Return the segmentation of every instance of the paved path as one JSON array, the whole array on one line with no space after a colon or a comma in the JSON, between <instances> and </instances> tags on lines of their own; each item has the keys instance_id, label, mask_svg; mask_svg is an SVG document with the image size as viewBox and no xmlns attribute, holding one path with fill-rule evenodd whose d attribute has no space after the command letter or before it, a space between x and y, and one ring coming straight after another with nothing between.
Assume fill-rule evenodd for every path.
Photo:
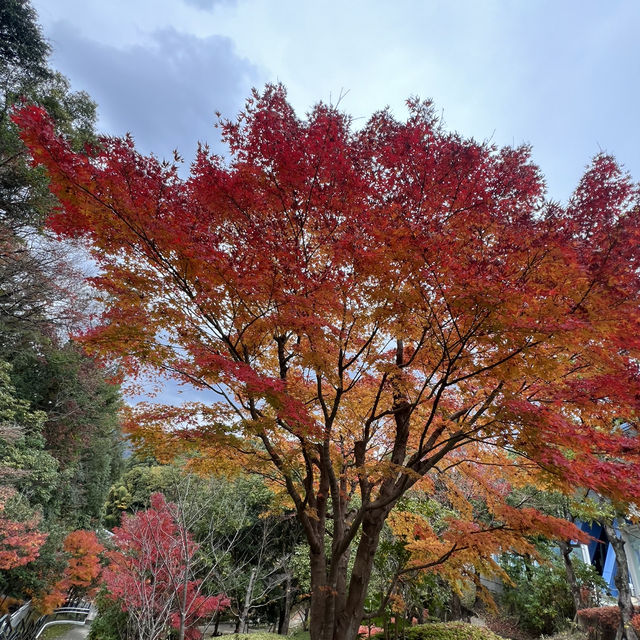
<instances>
[{"instance_id":1,"label":"paved path","mask_svg":"<svg viewBox=\"0 0 640 640\"><path fill-rule=\"evenodd\" d=\"M76 625L71 629L57 639L58 640L83 640L89 635L90 625Z\"/></svg>"}]
</instances>

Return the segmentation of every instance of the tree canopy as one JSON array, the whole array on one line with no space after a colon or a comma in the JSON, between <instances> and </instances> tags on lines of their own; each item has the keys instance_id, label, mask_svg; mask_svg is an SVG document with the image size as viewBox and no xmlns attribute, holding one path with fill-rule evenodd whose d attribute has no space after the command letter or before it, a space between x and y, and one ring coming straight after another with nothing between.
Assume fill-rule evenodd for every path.
<instances>
[{"instance_id":1,"label":"tree canopy","mask_svg":"<svg viewBox=\"0 0 640 640\"><path fill-rule=\"evenodd\" d=\"M517 516L522 529L578 537L572 525L533 511L515 515L504 502L512 486L529 483L566 492L580 485L620 502L637 498L640 492L639 440L619 424L637 421L638 390L640 217L638 189L610 156L596 156L566 207L545 199L544 180L527 147L499 149L443 130L430 104L411 99L406 122L382 110L356 130L348 116L330 105L319 104L302 120L294 113L281 86L270 86L252 96L237 120L220 123L231 154L228 162L201 147L188 179L180 179L176 167L137 153L130 139L103 138L90 154L77 154L40 107L26 107L15 117L36 164L45 165L61 207L49 217L49 226L62 236L88 239L102 273L91 281L100 293L105 312L84 340L98 355L116 356L128 372L160 371L216 395L219 400L176 407L143 406L132 421L132 434L163 458L187 449L204 468L239 465L269 475L295 507L309 543L312 581L312 638L354 639L362 616L366 589L382 526L399 499L415 484L434 492L437 480L454 472L485 484L495 516L509 529ZM467 508L468 521L455 534L472 539L481 526Z\"/></svg>"}]
</instances>

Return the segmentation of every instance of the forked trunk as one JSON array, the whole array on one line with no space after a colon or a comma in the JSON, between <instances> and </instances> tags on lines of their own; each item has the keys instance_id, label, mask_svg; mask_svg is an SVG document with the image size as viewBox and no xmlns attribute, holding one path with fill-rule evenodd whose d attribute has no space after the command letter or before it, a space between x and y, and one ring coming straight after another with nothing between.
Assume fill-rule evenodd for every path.
<instances>
[{"instance_id":1,"label":"forked trunk","mask_svg":"<svg viewBox=\"0 0 640 640\"><path fill-rule=\"evenodd\" d=\"M347 587L348 553L339 558L333 571L324 554L311 555L311 584L312 590L310 632L311 640L355 640L364 614L364 604L371 575L375 553L386 513L378 513L364 518L362 529L362 534Z\"/></svg>"}]
</instances>

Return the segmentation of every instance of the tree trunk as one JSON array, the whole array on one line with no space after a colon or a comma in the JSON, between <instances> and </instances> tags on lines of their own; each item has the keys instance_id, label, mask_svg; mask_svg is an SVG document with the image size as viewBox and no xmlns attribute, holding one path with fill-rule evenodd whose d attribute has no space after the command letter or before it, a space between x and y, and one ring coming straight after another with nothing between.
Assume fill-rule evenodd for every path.
<instances>
[{"instance_id":1,"label":"tree trunk","mask_svg":"<svg viewBox=\"0 0 640 640\"><path fill-rule=\"evenodd\" d=\"M181 611L179 615L180 615L180 618L178 634L178 640L184 640L185 636L185 615L184 611Z\"/></svg>"},{"instance_id":2,"label":"tree trunk","mask_svg":"<svg viewBox=\"0 0 640 640\"><path fill-rule=\"evenodd\" d=\"M620 611L620 625L617 637L629 640L639 640L638 635L635 631L631 623L634 613L629 586L629 574L626 553L624 548L625 542L618 534L613 524L604 524L605 531L614 549L617 569L614 582L618 591L618 604Z\"/></svg>"},{"instance_id":3,"label":"tree trunk","mask_svg":"<svg viewBox=\"0 0 640 640\"><path fill-rule=\"evenodd\" d=\"M185 571L185 578L182 587L183 592L181 598L181 605L179 615L179 627L178 640L185 640L186 624L187 602L187 589L188 575Z\"/></svg>"},{"instance_id":4,"label":"tree trunk","mask_svg":"<svg viewBox=\"0 0 640 640\"><path fill-rule=\"evenodd\" d=\"M326 582L326 558L324 552L320 553L315 553L311 550L310 555L311 602L310 609L310 640L325 640L324 628L327 622L326 620L325 611L327 605L328 589Z\"/></svg>"},{"instance_id":5,"label":"tree trunk","mask_svg":"<svg viewBox=\"0 0 640 640\"><path fill-rule=\"evenodd\" d=\"M380 533L390 507L370 514L363 519L362 530L362 536L357 551L349 583L349 590L344 608L335 624L334 640L355 640L364 614L364 605L376 550L378 546Z\"/></svg>"},{"instance_id":6,"label":"tree trunk","mask_svg":"<svg viewBox=\"0 0 640 640\"><path fill-rule=\"evenodd\" d=\"M355 640L364 612L364 603L380 534L388 509L384 509L368 515L363 519L362 534L351 573L347 591L347 578L349 554L348 550L335 560L332 570L324 553L315 554L311 552L311 609L310 632L311 640Z\"/></svg>"},{"instance_id":7,"label":"tree trunk","mask_svg":"<svg viewBox=\"0 0 640 640\"><path fill-rule=\"evenodd\" d=\"M572 547L569 541L560 540L558 544L562 554L564 562L566 575L570 589L574 605L574 616L583 606L580 590L571 557Z\"/></svg>"},{"instance_id":8,"label":"tree trunk","mask_svg":"<svg viewBox=\"0 0 640 640\"><path fill-rule=\"evenodd\" d=\"M248 627L248 617L253 596L253 591L257 573L257 569L253 568L251 572L249 582L245 596L245 602L236 627L236 633L247 633Z\"/></svg>"},{"instance_id":9,"label":"tree trunk","mask_svg":"<svg viewBox=\"0 0 640 640\"><path fill-rule=\"evenodd\" d=\"M282 635L282 630L284 626L285 614L284 604L282 602L278 611L278 619L276 623L274 623L274 630L277 634Z\"/></svg>"},{"instance_id":10,"label":"tree trunk","mask_svg":"<svg viewBox=\"0 0 640 640\"><path fill-rule=\"evenodd\" d=\"M462 619L462 604L459 595L455 592L453 592L452 596L450 614L451 612L451 620L454 621Z\"/></svg>"},{"instance_id":11,"label":"tree trunk","mask_svg":"<svg viewBox=\"0 0 640 640\"><path fill-rule=\"evenodd\" d=\"M278 634L283 635L288 635L289 631L289 624L291 609L291 603L292 577L291 572L287 570L286 575L284 600L283 609L281 613L278 629Z\"/></svg>"}]
</instances>

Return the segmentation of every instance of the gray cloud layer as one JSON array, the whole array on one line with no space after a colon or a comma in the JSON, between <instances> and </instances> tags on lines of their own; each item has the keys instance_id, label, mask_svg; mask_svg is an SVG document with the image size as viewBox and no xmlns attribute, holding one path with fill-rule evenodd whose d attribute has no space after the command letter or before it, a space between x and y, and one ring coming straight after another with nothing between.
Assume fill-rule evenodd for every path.
<instances>
[{"instance_id":1,"label":"gray cloud layer","mask_svg":"<svg viewBox=\"0 0 640 640\"><path fill-rule=\"evenodd\" d=\"M255 66L235 54L231 39L219 36L200 38L169 28L154 32L148 45L139 44L121 49L87 39L65 22L58 22L50 33L54 48L54 66L63 70L70 78L74 87L85 89L99 105L100 130L119 135L128 131L132 133L140 150L169 158L176 147L188 162L193 157L198 139L216 144L218 137L213 128L216 110L230 117L238 111L253 85L259 83L259 74Z\"/></svg>"}]
</instances>

